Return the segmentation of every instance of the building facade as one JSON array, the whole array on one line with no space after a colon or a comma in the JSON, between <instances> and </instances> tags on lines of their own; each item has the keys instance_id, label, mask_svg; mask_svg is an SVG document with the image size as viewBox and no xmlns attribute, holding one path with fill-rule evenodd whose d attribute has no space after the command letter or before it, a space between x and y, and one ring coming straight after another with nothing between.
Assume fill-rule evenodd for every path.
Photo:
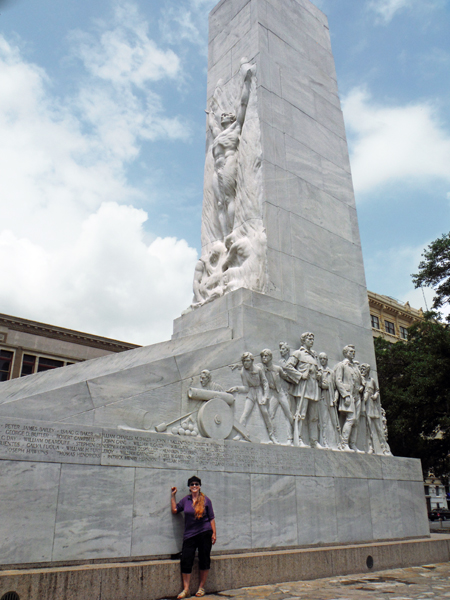
<instances>
[{"instance_id":1,"label":"building facade","mask_svg":"<svg viewBox=\"0 0 450 600\"><path fill-rule=\"evenodd\" d=\"M377 294L368 290L368 297L372 329L374 338L378 337L382 337L388 341L394 343L400 340L406 340L408 336L408 327L424 319L422 308L418 309L412 308L408 302L402 303L388 296Z\"/></svg>"},{"instance_id":2,"label":"building facade","mask_svg":"<svg viewBox=\"0 0 450 600\"><path fill-rule=\"evenodd\" d=\"M2 314L0 314L0 382L98 357L139 347L137 345L38 322Z\"/></svg>"},{"instance_id":3,"label":"building facade","mask_svg":"<svg viewBox=\"0 0 450 600\"><path fill-rule=\"evenodd\" d=\"M434 509L448 509L448 490L441 480L431 476L424 479L424 488L428 512Z\"/></svg>"}]
</instances>

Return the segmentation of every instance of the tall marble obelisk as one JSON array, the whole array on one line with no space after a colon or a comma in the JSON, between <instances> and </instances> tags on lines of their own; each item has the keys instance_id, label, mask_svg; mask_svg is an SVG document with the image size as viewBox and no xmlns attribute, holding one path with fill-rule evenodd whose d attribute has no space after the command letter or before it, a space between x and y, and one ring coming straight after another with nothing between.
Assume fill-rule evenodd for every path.
<instances>
[{"instance_id":1,"label":"tall marble obelisk","mask_svg":"<svg viewBox=\"0 0 450 600\"><path fill-rule=\"evenodd\" d=\"M346 138L326 16L308 0L227 0L219 3L210 14L207 107L207 142L202 230L202 258L196 271L197 296L192 305L205 304L175 321L175 337L224 325L233 327L237 336L241 333L252 350L268 344L275 349L282 338L297 348L301 331L313 331L316 337L315 347L328 353L331 361L341 360L343 346L354 343L360 360L375 365L364 270ZM221 139L217 132L228 129L221 123L221 114L239 116L244 99L246 112L239 126L239 139ZM234 205L228 229L220 227L220 213L226 213L231 201ZM237 165L234 176L234 196L229 182L233 174L224 157L231 153ZM245 86L250 80L249 94L245 97ZM223 269L224 281L217 275Z\"/></svg>"}]
</instances>

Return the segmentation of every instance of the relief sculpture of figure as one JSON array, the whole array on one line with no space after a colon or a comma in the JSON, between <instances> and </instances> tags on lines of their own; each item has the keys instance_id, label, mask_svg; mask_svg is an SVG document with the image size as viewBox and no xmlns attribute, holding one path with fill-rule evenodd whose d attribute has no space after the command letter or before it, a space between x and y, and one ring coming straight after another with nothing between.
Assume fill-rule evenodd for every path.
<instances>
[{"instance_id":1,"label":"relief sculpture of figure","mask_svg":"<svg viewBox=\"0 0 450 600\"><path fill-rule=\"evenodd\" d=\"M336 390L336 394L339 401L339 410L345 417L345 421L342 428L342 449L346 451L364 452L357 448L356 441L361 411L361 394L363 390L362 379L358 366L354 360L355 356L355 347L352 345L347 345L343 350L344 360L336 365L334 371Z\"/></svg>"},{"instance_id":2,"label":"relief sculpture of figure","mask_svg":"<svg viewBox=\"0 0 450 600\"><path fill-rule=\"evenodd\" d=\"M221 385L213 381L211 372L207 369L201 370L200 377L199 376L201 387L206 390L217 391L221 392L225 390Z\"/></svg>"},{"instance_id":3,"label":"relief sculpture of figure","mask_svg":"<svg viewBox=\"0 0 450 600\"><path fill-rule=\"evenodd\" d=\"M365 406L368 425L370 443L369 444L369 454L375 453L375 440L377 440L383 454L387 455L391 455L390 449L385 437L382 422L382 411L378 386L376 382L370 375L370 365L364 362L360 367L364 389L363 394L363 402Z\"/></svg>"},{"instance_id":4,"label":"relief sculpture of figure","mask_svg":"<svg viewBox=\"0 0 450 600\"><path fill-rule=\"evenodd\" d=\"M288 396L282 382L283 370L281 366L273 365L273 355L271 349L264 349L260 354L263 365L264 372L269 386L269 414L273 424L278 407L281 406L283 412L288 422L287 441L288 445L293 445L293 417L290 409Z\"/></svg>"},{"instance_id":5,"label":"relief sculpture of figure","mask_svg":"<svg viewBox=\"0 0 450 600\"><path fill-rule=\"evenodd\" d=\"M312 347L314 343L314 334L310 332L302 333L301 340L302 347L291 355L284 368L286 374L295 384L292 392L296 400L296 412L294 416L294 445L303 447L307 447L302 438L303 422L307 420L310 442L311 446L320 449L324 448L319 442L319 405L320 393L319 382L321 378L316 354Z\"/></svg>"},{"instance_id":6,"label":"relief sculpture of figure","mask_svg":"<svg viewBox=\"0 0 450 600\"><path fill-rule=\"evenodd\" d=\"M235 386L226 391L229 393L241 393L246 394L246 398L244 410L239 421L245 428L256 403L258 404L271 442L278 444L274 431L268 408L268 399L270 394L268 382L262 366L254 364L254 357L250 352L246 352L241 356L242 367L240 371L243 386ZM241 435L237 435L234 439L237 441L242 439ZM232 369L236 368L236 365L231 365Z\"/></svg>"},{"instance_id":7,"label":"relief sculpture of figure","mask_svg":"<svg viewBox=\"0 0 450 600\"><path fill-rule=\"evenodd\" d=\"M284 369L291 355L290 347L287 342L281 341L280 340L279 345L280 358L279 363L282 368L282 384L288 395L290 402L291 413L293 414L295 410L296 406L294 401L293 390L295 386L294 382L290 379L288 375Z\"/></svg>"},{"instance_id":8,"label":"relief sculpture of figure","mask_svg":"<svg viewBox=\"0 0 450 600\"><path fill-rule=\"evenodd\" d=\"M339 421L338 412L336 404L334 378L332 370L328 366L328 355L322 351L318 356L320 367L321 378L318 385L321 389L321 399L323 411L322 424L323 445L329 448L331 440L327 440L326 428L327 422L331 421L336 440L337 448L341 449L341 431Z\"/></svg>"},{"instance_id":9,"label":"relief sculpture of figure","mask_svg":"<svg viewBox=\"0 0 450 600\"><path fill-rule=\"evenodd\" d=\"M217 212L223 239L233 231L235 215L235 202L237 179L237 154L242 130L249 100L252 78L255 72L255 65L251 65L242 58L241 72L244 77L239 102L235 114L228 112L222 112L219 125L215 113L220 110L214 93L210 106L210 110L206 111L208 115L208 124L214 139L212 149L214 162L213 189Z\"/></svg>"},{"instance_id":10,"label":"relief sculpture of figure","mask_svg":"<svg viewBox=\"0 0 450 600\"><path fill-rule=\"evenodd\" d=\"M225 258L227 250L223 242L218 241L213 244L211 249L207 256L199 259L196 265L194 274L193 289L194 298L191 307L195 308L211 301L223 295L223 273L222 268Z\"/></svg>"}]
</instances>

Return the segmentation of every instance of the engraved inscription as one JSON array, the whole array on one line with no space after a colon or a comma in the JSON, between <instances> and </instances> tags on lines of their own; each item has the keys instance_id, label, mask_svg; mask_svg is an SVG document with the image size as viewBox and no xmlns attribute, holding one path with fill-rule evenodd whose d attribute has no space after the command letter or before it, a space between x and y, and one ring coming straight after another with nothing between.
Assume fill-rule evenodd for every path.
<instances>
[{"instance_id":1,"label":"engraved inscription","mask_svg":"<svg viewBox=\"0 0 450 600\"><path fill-rule=\"evenodd\" d=\"M64 462L76 462L99 463L101 456L101 432L82 427L61 426L53 423L37 422L33 424L10 420L0 423L0 457L11 459L40 460Z\"/></svg>"},{"instance_id":2,"label":"engraved inscription","mask_svg":"<svg viewBox=\"0 0 450 600\"><path fill-rule=\"evenodd\" d=\"M133 434L120 434L112 432L104 432L103 443L102 464L130 464L130 466L173 467L187 467L194 465L199 468L205 468L210 467L218 469L223 468L223 445L217 445L205 440L197 440L193 442L172 437L147 434L143 435Z\"/></svg>"}]
</instances>

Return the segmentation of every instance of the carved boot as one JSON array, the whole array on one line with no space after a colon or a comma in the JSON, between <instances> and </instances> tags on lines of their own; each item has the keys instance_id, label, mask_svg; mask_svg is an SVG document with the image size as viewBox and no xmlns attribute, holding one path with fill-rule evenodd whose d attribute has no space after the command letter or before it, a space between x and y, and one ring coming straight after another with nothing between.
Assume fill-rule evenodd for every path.
<instances>
[{"instance_id":1,"label":"carved boot","mask_svg":"<svg viewBox=\"0 0 450 600\"><path fill-rule=\"evenodd\" d=\"M347 423L345 423L342 430L342 437L341 450L345 451L350 452L352 451L350 447L348 442L351 431L352 426Z\"/></svg>"},{"instance_id":2,"label":"carved boot","mask_svg":"<svg viewBox=\"0 0 450 600\"><path fill-rule=\"evenodd\" d=\"M311 440L311 446L312 448L321 449L326 449L326 447L322 445L316 440Z\"/></svg>"},{"instance_id":3,"label":"carved boot","mask_svg":"<svg viewBox=\"0 0 450 600\"><path fill-rule=\"evenodd\" d=\"M301 435L302 437L302 431L304 420L305 419L300 419L299 422L299 447L309 448L310 446L308 445L304 442L303 441Z\"/></svg>"},{"instance_id":4,"label":"carved boot","mask_svg":"<svg viewBox=\"0 0 450 600\"><path fill-rule=\"evenodd\" d=\"M275 433L273 429L270 433L269 431L269 438L274 444L278 445L280 444L275 435Z\"/></svg>"}]
</instances>

